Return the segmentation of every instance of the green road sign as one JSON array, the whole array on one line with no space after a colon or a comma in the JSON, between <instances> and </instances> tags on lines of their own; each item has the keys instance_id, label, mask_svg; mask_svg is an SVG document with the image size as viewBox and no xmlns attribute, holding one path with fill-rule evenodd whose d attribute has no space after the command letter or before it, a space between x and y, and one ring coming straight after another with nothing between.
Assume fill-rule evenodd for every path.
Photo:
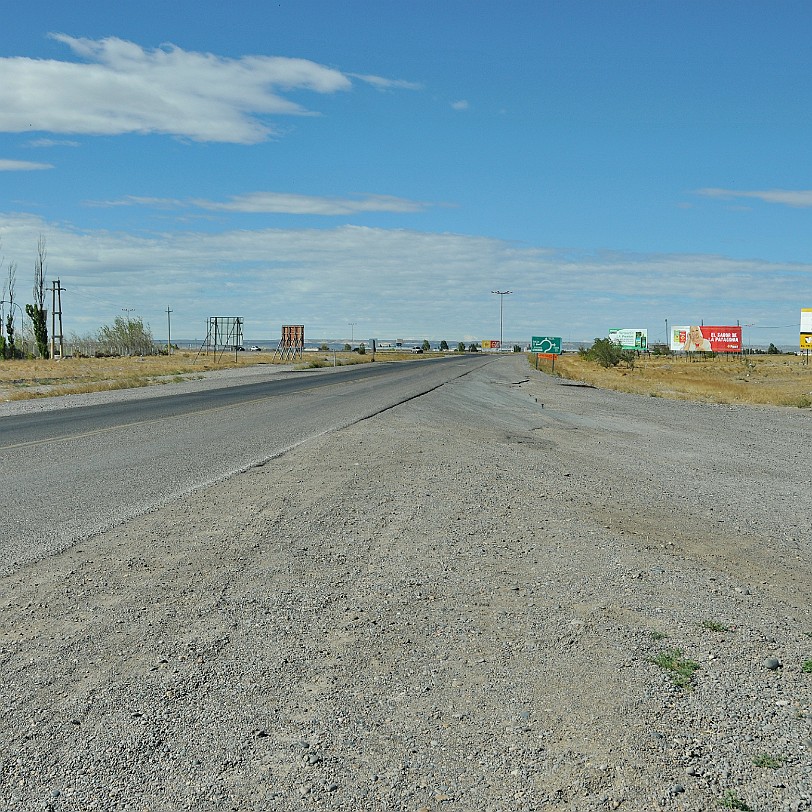
<instances>
[{"instance_id":1,"label":"green road sign","mask_svg":"<svg viewBox=\"0 0 812 812\"><path fill-rule=\"evenodd\" d=\"M561 337L543 337L533 336L531 340L531 352L538 353L554 354L558 355L561 354Z\"/></svg>"}]
</instances>

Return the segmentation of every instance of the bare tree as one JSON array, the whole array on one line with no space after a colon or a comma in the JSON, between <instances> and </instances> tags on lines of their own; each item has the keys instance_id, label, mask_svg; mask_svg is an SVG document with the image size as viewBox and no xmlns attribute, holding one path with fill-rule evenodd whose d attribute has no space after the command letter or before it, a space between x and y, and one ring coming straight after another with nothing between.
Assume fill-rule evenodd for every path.
<instances>
[{"instance_id":1,"label":"bare tree","mask_svg":"<svg viewBox=\"0 0 812 812\"><path fill-rule=\"evenodd\" d=\"M46 279L46 260L47 254L45 237L40 235L37 246L37 253L35 262L33 294L34 298L34 305L26 305L26 312L32 322L35 338L39 355L43 358L49 358L48 344L47 317L45 307Z\"/></svg>"}]
</instances>

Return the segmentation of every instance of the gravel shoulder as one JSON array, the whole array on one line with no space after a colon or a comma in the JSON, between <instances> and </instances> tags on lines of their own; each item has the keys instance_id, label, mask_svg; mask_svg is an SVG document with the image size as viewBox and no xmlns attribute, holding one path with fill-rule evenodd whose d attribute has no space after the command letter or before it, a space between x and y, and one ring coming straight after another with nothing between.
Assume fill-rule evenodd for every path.
<instances>
[{"instance_id":1,"label":"gravel shoulder","mask_svg":"<svg viewBox=\"0 0 812 812\"><path fill-rule=\"evenodd\" d=\"M812 531L808 501L809 417L799 410L685 404L573 386L529 370L523 357L503 359L395 409L300 446L288 454L0 579L0 809L276 810L705 810L719 808L796 811L812 809L812 675L801 668L812 656ZM698 666L686 688L652 660L676 650Z\"/></svg>"}]
</instances>

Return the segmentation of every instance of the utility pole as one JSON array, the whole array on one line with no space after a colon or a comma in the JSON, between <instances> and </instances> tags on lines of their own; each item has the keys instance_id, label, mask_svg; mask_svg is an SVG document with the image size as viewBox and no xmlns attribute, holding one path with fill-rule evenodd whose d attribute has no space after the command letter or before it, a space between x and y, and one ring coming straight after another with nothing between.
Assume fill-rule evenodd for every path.
<instances>
[{"instance_id":1,"label":"utility pole","mask_svg":"<svg viewBox=\"0 0 812 812\"><path fill-rule=\"evenodd\" d=\"M351 347L354 340L354 326L358 323L348 323L351 328L351 343L350 341Z\"/></svg>"},{"instance_id":2,"label":"utility pole","mask_svg":"<svg viewBox=\"0 0 812 812\"><path fill-rule=\"evenodd\" d=\"M168 306L166 312L167 313L168 325L167 353L168 356L171 355L171 321L170 314L173 312Z\"/></svg>"},{"instance_id":3,"label":"utility pole","mask_svg":"<svg viewBox=\"0 0 812 812\"><path fill-rule=\"evenodd\" d=\"M503 291L498 290L494 290L490 292L493 294L499 295L500 299L500 350L501 352L503 341L503 300L505 295L509 295L513 292L509 290Z\"/></svg>"},{"instance_id":4,"label":"utility pole","mask_svg":"<svg viewBox=\"0 0 812 812\"><path fill-rule=\"evenodd\" d=\"M51 288L52 296L52 319L51 330L50 353L51 359L64 358L64 346L62 328L61 292L66 289L61 287L60 279L56 279L53 283ZM59 329L57 334L56 327L57 316ZM58 341L58 355L57 352L57 339Z\"/></svg>"}]
</instances>

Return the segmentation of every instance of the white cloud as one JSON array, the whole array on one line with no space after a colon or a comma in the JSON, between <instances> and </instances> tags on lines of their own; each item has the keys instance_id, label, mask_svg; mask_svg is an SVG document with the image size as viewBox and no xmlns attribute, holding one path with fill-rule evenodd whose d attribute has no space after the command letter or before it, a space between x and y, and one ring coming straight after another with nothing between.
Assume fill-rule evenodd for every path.
<instances>
[{"instance_id":1,"label":"white cloud","mask_svg":"<svg viewBox=\"0 0 812 812\"><path fill-rule=\"evenodd\" d=\"M737 260L715 255L649 255L609 252L591 254L512 244L501 240L457 234L347 226L325 229L236 229L214 233L197 230L140 235L71 229L31 216L0 215L0 235L6 260L15 260L21 268L31 264L39 234L47 238L49 278L59 277L66 289L63 304L66 332L88 332L130 307L158 330L167 305L173 308L173 335L196 337L210 315L241 315L251 338L274 338L282 323L306 323L309 335L319 339L344 335L347 320L357 321L356 336L447 338L499 336L499 305L491 290L510 289L514 294L504 300L504 333L507 341L542 334L562 335L567 340L590 340L616 325L648 327L655 339L666 318L673 324L702 319L707 323L734 324L738 320L785 326L798 318L797 289L812 280L812 265ZM790 343L774 333L767 340ZM787 332L797 336L797 326Z\"/></svg>"},{"instance_id":2,"label":"white cloud","mask_svg":"<svg viewBox=\"0 0 812 812\"><path fill-rule=\"evenodd\" d=\"M85 62L45 60L16 57L0 59L0 132L44 131L58 133L108 135L128 133L163 133L199 140L250 144L263 141L274 132L266 117L312 114L284 93L303 90L326 95L351 89L351 78L339 71L305 59L267 56L244 56L234 60L208 53L189 52L170 44L149 51L136 44L113 37L94 40L53 33L52 38L66 45ZM409 84L376 77L363 77L364 81L383 87L405 87Z\"/></svg>"},{"instance_id":3,"label":"white cloud","mask_svg":"<svg viewBox=\"0 0 812 812\"><path fill-rule=\"evenodd\" d=\"M458 100L451 104L452 109L459 111L464 111L469 109L469 102L466 100Z\"/></svg>"},{"instance_id":4,"label":"white cloud","mask_svg":"<svg viewBox=\"0 0 812 812\"><path fill-rule=\"evenodd\" d=\"M812 190L787 190L777 189L758 191L749 191L718 188L705 188L697 190L697 194L708 197L724 199L749 198L761 200L765 202L782 204L794 207L812 207Z\"/></svg>"},{"instance_id":5,"label":"white cloud","mask_svg":"<svg viewBox=\"0 0 812 812\"><path fill-rule=\"evenodd\" d=\"M21 171L44 170L54 168L52 164L35 162L24 161L5 159L0 159L0 171Z\"/></svg>"}]
</instances>

